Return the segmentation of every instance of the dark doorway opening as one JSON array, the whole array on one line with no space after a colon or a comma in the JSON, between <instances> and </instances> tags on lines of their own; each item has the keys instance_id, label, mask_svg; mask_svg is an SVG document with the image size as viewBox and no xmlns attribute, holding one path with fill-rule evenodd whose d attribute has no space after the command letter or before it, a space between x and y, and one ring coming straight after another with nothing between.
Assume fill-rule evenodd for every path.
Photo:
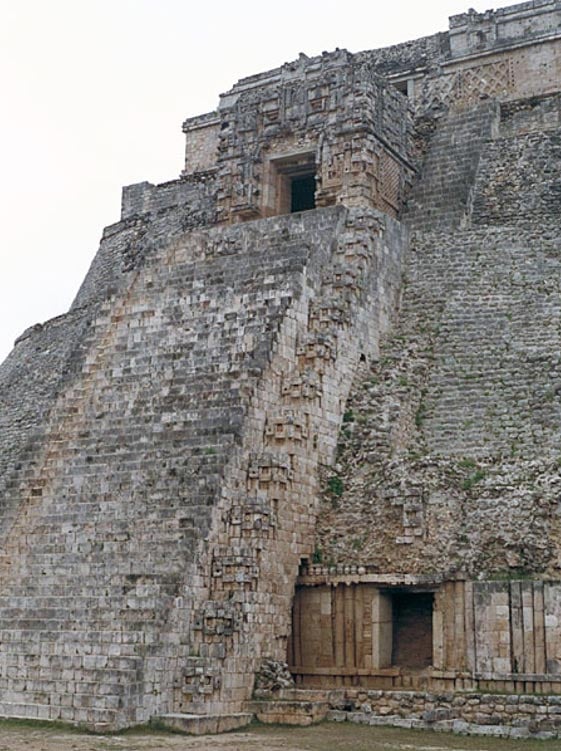
<instances>
[{"instance_id":1,"label":"dark doorway opening","mask_svg":"<svg viewBox=\"0 0 561 751\"><path fill-rule=\"evenodd\" d=\"M315 175L309 175L295 176L291 178L290 212L292 213L309 210L315 208L315 196L316 184Z\"/></svg>"},{"instance_id":2,"label":"dark doorway opening","mask_svg":"<svg viewBox=\"0 0 561 751\"><path fill-rule=\"evenodd\" d=\"M404 95L407 97L408 95L408 80L404 80L402 81L393 82L393 86Z\"/></svg>"},{"instance_id":3,"label":"dark doorway opening","mask_svg":"<svg viewBox=\"0 0 561 751\"><path fill-rule=\"evenodd\" d=\"M433 606L433 593L403 593L394 593L392 598L393 614L393 631L392 664L396 666L415 669L422 669L431 665L433 661L433 635L432 628Z\"/></svg>"}]
</instances>

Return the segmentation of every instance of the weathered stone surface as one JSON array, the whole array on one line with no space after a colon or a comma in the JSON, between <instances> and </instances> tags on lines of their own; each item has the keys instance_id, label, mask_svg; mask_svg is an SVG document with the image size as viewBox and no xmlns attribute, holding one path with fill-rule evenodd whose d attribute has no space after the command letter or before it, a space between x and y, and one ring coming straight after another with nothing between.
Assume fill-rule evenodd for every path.
<instances>
[{"instance_id":1,"label":"weathered stone surface","mask_svg":"<svg viewBox=\"0 0 561 751\"><path fill-rule=\"evenodd\" d=\"M327 718L338 722L347 721L362 724L407 727L453 732L464 735L477 735L504 738L561 738L559 725L551 725L557 716L555 712L557 697L541 697L539 705L529 704L529 712L520 707L506 717L502 706L503 698L495 695L475 694L464 694L465 702L460 705L452 695L440 695L436 697L418 692L385 692L379 697L376 692L368 692L368 698L358 712L351 708L346 711L329 710ZM347 692L351 702L359 699L352 690ZM483 706L488 712L480 714ZM532 699L535 697L520 697L524 699Z\"/></svg>"},{"instance_id":2,"label":"weathered stone surface","mask_svg":"<svg viewBox=\"0 0 561 751\"><path fill-rule=\"evenodd\" d=\"M265 660L256 675L255 684L255 691L263 691L269 693L294 686L294 680L288 669L288 665L283 662L272 660Z\"/></svg>"},{"instance_id":3,"label":"weathered stone surface","mask_svg":"<svg viewBox=\"0 0 561 751\"><path fill-rule=\"evenodd\" d=\"M561 437L561 202L560 2L541 0L481 14L472 11L452 18L450 31L387 49L353 54L342 50L296 61L239 82L222 97L218 111L185 121L186 162L180 179L156 186L146 182L124 188L121 221L105 229L98 253L69 313L25 332L0 370L0 715L65 720L100 729L124 727L156 716L193 731L230 729L256 713L265 721L315 722L331 708L355 721L502 735L558 733L561 683L561 555L559 446ZM415 661L415 648L396 649L399 630L410 642L416 625L427 653L424 665L398 665L400 653ZM312 691L288 694L287 660L299 686ZM318 688L339 688L338 696L313 694Z\"/></svg>"},{"instance_id":4,"label":"weathered stone surface","mask_svg":"<svg viewBox=\"0 0 561 751\"><path fill-rule=\"evenodd\" d=\"M10 460L13 517L5 531L0 625L4 632L3 713L78 720L100 727L139 722L172 706L183 711L222 702L235 713L252 689L253 668L262 653L285 656L293 579L301 557L310 554L315 511L310 501L318 459L332 454L343 394L360 353L372 354L375 341L366 342L366 326L386 326L396 303L376 292L381 284L398 291L402 245L387 246L381 228L398 241L400 229L375 212L334 208L259 223L184 233L149 249L132 271L118 271L120 289L25 338L2 369L5 379L11 378L20 350L58 326L75 368L63 378L48 367L38 379L37 394L8 402L4 413L13 425L28 420L36 448ZM358 271L363 284L345 300L354 323L334 323L329 330L333 347L325 360L309 301L335 298L332 268L353 267L353 252L365 247L369 262ZM321 375L321 394L298 389L316 368ZM248 653L233 651L229 645L262 633ZM47 404L39 427L27 414L41 405L44 391ZM89 312L88 326L74 334L73 322ZM26 698L31 681L37 698L31 706ZM19 667L24 655L28 668L23 679ZM5 449L13 446L8 432Z\"/></svg>"}]
</instances>

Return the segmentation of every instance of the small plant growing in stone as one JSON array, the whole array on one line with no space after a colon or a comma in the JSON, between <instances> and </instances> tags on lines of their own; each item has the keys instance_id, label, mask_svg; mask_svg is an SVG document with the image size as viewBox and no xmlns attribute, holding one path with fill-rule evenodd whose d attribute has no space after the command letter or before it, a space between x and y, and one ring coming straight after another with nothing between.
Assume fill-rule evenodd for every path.
<instances>
[{"instance_id":1,"label":"small plant growing in stone","mask_svg":"<svg viewBox=\"0 0 561 751\"><path fill-rule=\"evenodd\" d=\"M351 542L351 546L353 550L358 552L362 550L364 546L364 542L365 542L363 538L357 537L358 538L354 538Z\"/></svg>"},{"instance_id":2,"label":"small plant growing in stone","mask_svg":"<svg viewBox=\"0 0 561 751\"><path fill-rule=\"evenodd\" d=\"M415 417L415 424L417 428L421 428L426 415L426 408L423 402L421 402L417 410Z\"/></svg>"},{"instance_id":3,"label":"small plant growing in stone","mask_svg":"<svg viewBox=\"0 0 561 751\"><path fill-rule=\"evenodd\" d=\"M343 423L350 423L354 422L355 418L354 414L351 408L344 413L342 420Z\"/></svg>"},{"instance_id":4,"label":"small plant growing in stone","mask_svg":"<svg viewBox=\"0 0 561 751\"><path fill-rule=\"evenodd\" d=\"M317 565L321 564L323 561L323 555L322 550L318 547L316 547L312 554L312 564Z\"/></svg>"},{"instance_id":5,"label":"small plant growing in stone","mask_svg":"<svg viewBox=\"0 0 561 751\"><path fill-rule=\"evenodd\" d=\"M342 481L339 477L334 475L334 476L330 477L328 481L328 489L334 496L339 497L343 494L344 490L344 486Z\"/></svg>"},{"instance_id":6,"label":"small plant growing in stone","mask_svg":"<svg viewBox=\"0 0 561 751\"><path fill-rule=\"evenodd\" d=\"M479 468L477 471L469 475L464 481L462 485L463 490L468 491L472 488L478 483L485 478L486 475L484 471Z\"/></svg>"}]
</instances>

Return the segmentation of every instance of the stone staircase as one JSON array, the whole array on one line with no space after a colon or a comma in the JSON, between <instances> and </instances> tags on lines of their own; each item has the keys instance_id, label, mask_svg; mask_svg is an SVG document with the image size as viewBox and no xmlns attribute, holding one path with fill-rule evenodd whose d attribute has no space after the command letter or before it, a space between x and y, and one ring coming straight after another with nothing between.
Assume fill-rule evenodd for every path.
<instances>
[{"instance_id":1,"label":"stone staircase","mask_svg":"<svg viewBox=\"0 0 561 751\"><path fill-rule=\"evenodd\" d=\"M259 667L259 657L268 657L275 635L289 629L283 617L263 610L264 595L276 598L284 597L283 612L289 613L293 590L290 584L283 590L279 582L290 581L286 572L296 571L301 558L311 554L310 542L316 522L313 500L317 493L317 464L327 464L332 446L331 431L339 422L350 376L360 359L362 341L366 358L374 354L373 338L362 322L376 322L383 329L391 313L386 304L379 304L377 290L384 284L388 300L400 279L400 258L381 248L382 230L394 231L393 223L374 212L356 210L342 213L334 238L317 265L310 263L307 271L314 292L288 337L278 338L276 349L281 355L271 368L283 376L271 381L262 409L262 428L238 460L242 470L237 485L226 493L225 523L212 542L213 577L208 592L198 608L193 629L196 634L192 655L185 660L174 709L180 713L163 719L194 733L208 721L197 720L219 705L223 717L238 721L242 686L247 685L248 698L253 687L246 682L247 672L232 680L233 668L225 669L220 654L228 654L233 642L245 643L254 638L255 669ZM324 717L328 707L306 700L304 705L261 708L278 723L282 715L298 717L298 724L308 724ZM290 547L286 546L287 530L298 529L297 535L290 533ZM256 641L254 632L257 621L263 634ZM268 581L275 582L274 591L267 591Z\"/></svg>"},{"instance_id":2,"label":"stone staircase","mask_svg":"<svg viewBox=\"0 0 561 751\"><path fill-rule=\"evenodd\" d=\"M274 693L265 692L262 696L257 696L248 706L246 712L226 714L203 714L171 713L156 717L154 721L170 729L196 735L226 732L246 726L254 720L264 724L277 724L303 726L308 726L324 721L335 706L340 707L345 706L344 691L338 690L291 689L287 688Z\"/></svg>"},{"instance_id":3,"label":"stone staircase","mask_svg":"<svg viewBox=\"0 0 561 751\"><path fill-rule=\"evenodd\" d=\"M102 303L82 340L75 342L73 329L63 358L43 358L40 365L49 375L48 382L31 382L32 393L22 402L3 400L2 421L13 435L19 422L31 423L30 414L46 414L42 403L49 405L51 415L43 428L45 439L23 456L15 451L8 454L14 512L2 532L0 613L0 715L90 723L99 730L146 721L154 712L151 705L141 705L146 685L169 678L169 663L183 647L170 646L158 637L166 629L184 629L188 615L175 605L198 541L207 533L213 503L226 465L235 448L248 398L268 360L278 328L297 288L309 251L300 236L338 225L336 212L324 212L320 229L292 221L291 243L287 242L286 218L268 224L265 233L247 225L240 231L216 229L202 236L194 234L170 253L164 246L149 268L143 266L125 294ZM77 358L79 377L68 383L58 373L85 344L93 345ZM64 338L39 334L35 338L52 346ZM120 457L114 472L103 472L113 455ZM14 357L14 366L5 378L16 379L19 361ZM75 328L82 335L81 318Z\"/></svg>"},{"instance_id":4,"label":"stone staircase","mask_svg":"<svg viewBox=\"0 0 561 751\"><path fill-rule=\"evenodd\" d=\"M222 715L212 714L199 715L197 714L169 713L158 717L153 721L171 730L194 735L201 735L222 733L242 728L248 725L254 718L253 713L235 713Z\"/></svg>"},{"instance_id":5,"label":"stone staircase","mask_svg":"<svg viewBox=\"0 0 561 751\"><path fill-rule=\"evenodd\" d=\"M558 458L561 429L560 301L559 210L561 159L559 128L510 134L492 103L461 115L450 114L433 135L419 183L414 187L405 219L413 230L399 323L382 344L379 360L359 375L346 408L348 419L339 437L341 497L334 497L326 478L324 510L319 522L317 545L327 560L412 572L434 568L445 572L451 564L468 572L524 569L542 572L553 566L556 531L547 510L554 505L559 481Z\"/></svg>"},{"instance_id":6,"label":"stone staircase","mask_svg":"<svg viewBox=\"0 0 561 751\"><path fill-rule=\"evenodd\" d=\"M307 726L323 721L334 706L344 706L344 691L340 690L292 689L281 689L276 696L267 695L262 698L256 698L250 706L257 720L265 724L282 724Z\"/></svg>"},{"instance_id":7,"label":"stone staircase","mask_svg":"<svg viewBox=\"0 0 561 751\"><path fill-rule=\"evenodd\" d=\"M423 166L409 198L404 218L413 230L446 230L461 226L469 210L472 188L483 147L490 137L499 112L497 103L491 102L469 111L449 113L433 134Z\"/></svg>"}]
</instances>

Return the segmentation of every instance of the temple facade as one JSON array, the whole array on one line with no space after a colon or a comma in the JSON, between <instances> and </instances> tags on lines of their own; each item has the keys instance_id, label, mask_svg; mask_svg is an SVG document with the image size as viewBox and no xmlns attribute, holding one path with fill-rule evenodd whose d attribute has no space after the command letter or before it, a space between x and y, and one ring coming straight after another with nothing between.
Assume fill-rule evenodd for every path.
<instances>
[{"instance_id":1,"label":"temple facade","mask_svg":"<svg viewBox=\"0 0 561 751\"><path fill-rule=\"evenodd\" d=\"M121 220L105 229L98 252L69 312L23 333L0 371L0 716L61 720L105 731L157 720L190 732L221 731L259 720L308 723L323 718L520 736L561 734L561 226L561 1L537 0L497 10L453 16L446 32L387 48L353 54L345 50L300 59L235 83L214 112L185 121L185 162L179 179L160 185L141 183L123 188Z\"/></svg>"}]
</instances>

